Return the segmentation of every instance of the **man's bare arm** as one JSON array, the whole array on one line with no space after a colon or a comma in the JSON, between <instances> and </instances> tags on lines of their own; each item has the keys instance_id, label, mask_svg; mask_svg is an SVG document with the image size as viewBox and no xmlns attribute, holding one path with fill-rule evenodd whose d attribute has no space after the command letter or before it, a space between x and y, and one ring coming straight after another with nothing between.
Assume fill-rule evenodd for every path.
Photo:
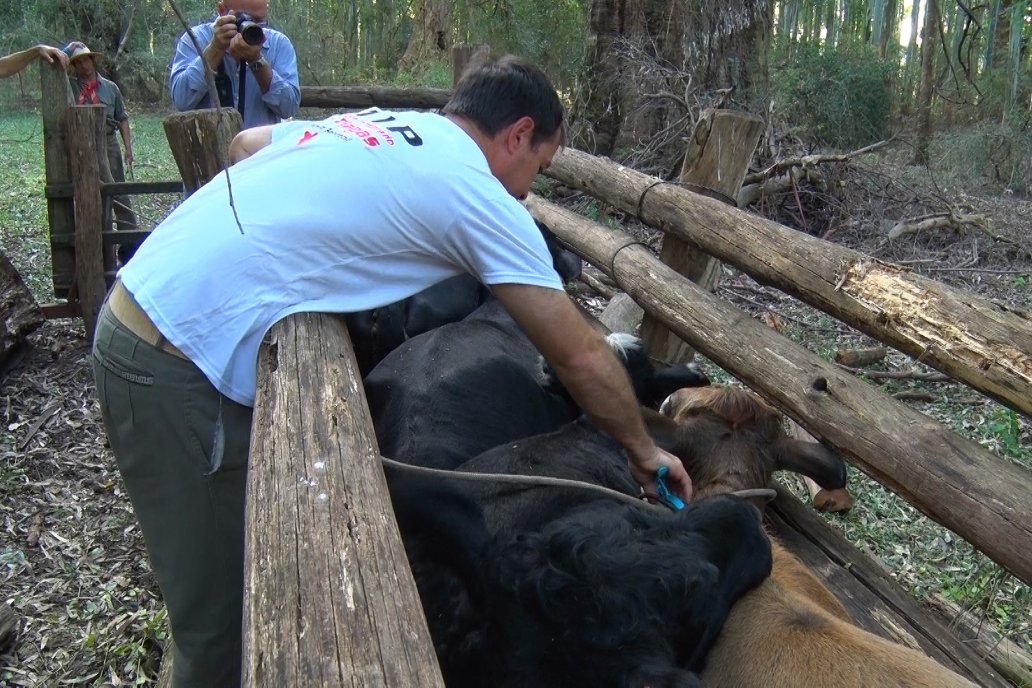
<instances>
[{"instance_id":1,"label":"man's bare arm","mask_svg":"<svg viewBox=\"0 0 1032 688\"><path fill-rule=\"evenodd\" d=\"M271 143L271 132L273 125L267 125L244 130L237 134L232 141L229 148L230 164L234 164L254 154Z\"/></svg>"},{"instance_id":2,"label":"man's bare arm","mask_svg":"<svg viewBox=\"0 0 1032 688\"><path fill-rule=\"evenodd\" d=\"M639 410L639 406L626 372L601 335L594 331L564 292L551 289L522 285L493 285L492 290L549 363L573 397L593 422L625 447L631 460L631 469L636 479L648 489L655 490L655 473L663 464L669 467L671 489L688 499L692 491L690 478L678 459L657 447L647 432Z\"/></svg>"}]
</instances>

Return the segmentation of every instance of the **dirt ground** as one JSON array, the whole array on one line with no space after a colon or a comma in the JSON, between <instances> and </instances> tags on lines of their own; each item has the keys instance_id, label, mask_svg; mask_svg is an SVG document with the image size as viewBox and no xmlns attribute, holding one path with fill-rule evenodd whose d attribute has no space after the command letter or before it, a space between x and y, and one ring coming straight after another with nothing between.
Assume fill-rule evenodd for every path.
<instances>
[{"instance_id":1,"label":"dirt ground","mask_svg":"<svg viewBox=\"0 0 1032 688\"><path fill-rule=\"evenodd\" d=\"M168 631L137 526L105 439L92 381L89 352L80 322L52 320L31 336L25 349L0 377L0 407L5 430L0 441L0 602L12 608L19 622L15 640L0 649L0 686L143 685L153 681ZM829 172L828 182L838 193L814 189L765 201L761 213L883 259L902 263L933 278L1019 308L1032 308L1032 203L1015 198L939 197L930 193L907 192L895 173L873 165L850 165ZM872 343L863 336L728 268L718 293L758 317L773 314L792 324L796 338L815 350ZM921 562L913 542L930 539L919 533L885 544L861 528L863 520L889 519L876 514L879 501L853 523L842 526L850 537L868 538L865 548L878 554L904 585L918 592L934 591L926 573L935 560ZM915 407L957 427L956 416L982 409L986 417L994 417L994 407L961 385L934 385L931 401L914 401ZM966 216L984 216L986 225L969 224L906 236L891 242L883 238L896 219L943 211L951 206ZM1032 606L1027 587L993 573L997 589L991 600L1021 614ZM1029 618L1007 621L1007 634L1032 651ZM1012 429L1021 447L1032 446L1028 419L1018 417ZM901 354L891 354L883 365L891 369L911 369L916 364ZM992 433L983 435L973 420L971 433L991 449L998 450ZM951 562L964 548L944 541L944 551ZM596 309L605 304L599 296L584 297ZM960 571L958 581L982 574ZM862 196L868 203L855 205L849 197ZM985 609L989 622L999 614ZM972 571L988 570L976 562ZM901 522L915 520L903 512Z\"/></svg>"}]
</instances>

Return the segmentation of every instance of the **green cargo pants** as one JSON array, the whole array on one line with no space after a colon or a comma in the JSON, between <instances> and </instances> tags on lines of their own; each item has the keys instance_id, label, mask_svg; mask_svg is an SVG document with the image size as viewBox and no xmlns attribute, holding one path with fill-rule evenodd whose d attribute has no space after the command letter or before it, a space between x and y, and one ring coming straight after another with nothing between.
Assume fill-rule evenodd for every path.
<instances>
[{"instance_id":1,"label":"green cargo pants","mask_svg":"<svg viewBox=\"0 0 1032 688\"><path fill-rule=\"evenodd\" d=\"M220 394L194 364L149 345L125 328L104 305L98 318L93 350L93 367L103 418L111 447L143 533L151 564L168 611L174 642L173 688L236 686L240 685L245 490L252 410Z\"/></svg>"}]
</instances>

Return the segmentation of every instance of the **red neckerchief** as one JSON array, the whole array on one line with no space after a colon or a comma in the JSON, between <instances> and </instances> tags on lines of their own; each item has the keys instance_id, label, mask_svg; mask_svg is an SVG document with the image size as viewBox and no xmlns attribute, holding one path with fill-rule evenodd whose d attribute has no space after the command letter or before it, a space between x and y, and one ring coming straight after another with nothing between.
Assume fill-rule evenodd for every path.
<instances>
[{"instance_id":1,"label":"red neckerchief","mask_svg":"<svg viewBox=\"0 0 1032 688\"><path fill-rule=\"evenodd\" d=\"M78 105L91 104L100 104L99 97L96 91L99 86L99 79L94 79L94 80L84 85L81 90L78 100Z\"/></svg>"}]
</instances>

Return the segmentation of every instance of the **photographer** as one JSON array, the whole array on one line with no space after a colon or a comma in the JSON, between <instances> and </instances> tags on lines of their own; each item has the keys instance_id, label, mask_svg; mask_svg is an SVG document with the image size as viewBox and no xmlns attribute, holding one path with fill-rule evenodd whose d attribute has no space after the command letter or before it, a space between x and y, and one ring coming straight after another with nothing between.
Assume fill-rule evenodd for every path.
<instances>
[{"instance_id":1,"label":"photographer","mask_svg":"<svg viewBox=\"0 0 1032 688\"><path fill-rule=\"evenodd\" d=\"M181 111L214 107L205 74L208 69L214 72L219 101L223 107L233 107L242 112L243 129L275 123L295 115L301 103L295 49L286 35L267 26L269 4L267 0L224 0L218 3L216 20L196 26L192 30L203 51L199 56L190 36L185 33L179 39L170 74L170 92L176 108Z\"/></svg>"}]
</instances>

